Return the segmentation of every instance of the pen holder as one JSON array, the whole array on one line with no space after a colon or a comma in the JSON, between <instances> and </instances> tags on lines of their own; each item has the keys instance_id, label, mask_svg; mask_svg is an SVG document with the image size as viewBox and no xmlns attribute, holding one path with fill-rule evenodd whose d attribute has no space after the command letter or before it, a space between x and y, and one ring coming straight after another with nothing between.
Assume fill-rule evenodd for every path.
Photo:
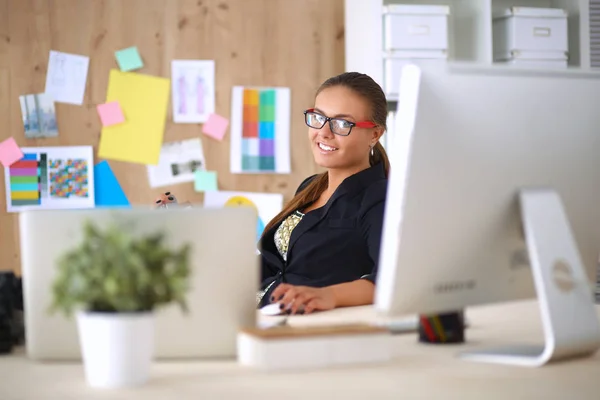
<instances>
[{"instance_id":1,"label":"pen holder","mask_svg":"<svg viewBox=\"0 0 600 400\"><path fill-rule=\"evenodd\" d=\"M419 315L419 341L423 343L440 344L450 344L463 343L465 340L465 328L464 315L463 311L458 311L441 314L423 315Z\"/></svg>"}]
</instances>

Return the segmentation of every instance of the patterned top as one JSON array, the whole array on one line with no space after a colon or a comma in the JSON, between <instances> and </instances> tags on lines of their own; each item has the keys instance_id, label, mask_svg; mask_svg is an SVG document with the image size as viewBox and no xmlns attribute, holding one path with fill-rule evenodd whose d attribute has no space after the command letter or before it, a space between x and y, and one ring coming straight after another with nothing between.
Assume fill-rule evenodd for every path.
<instances>
[{"instance_id":1,"label":"patterned top","mask_svg":"<svg viewBox=\"0 0 600 400\"><path fill-rule=\"evenodd\" d=\"M295 212L288 216L281 224L275 233L274 238L275 244L277 249L284 261L287 261L287 256L289 243L292 232L301 220L304 214L299 211L295 211Z\"/></svg>"},{"instance_id":2,"label":"patterned top","mask_svg":"<svg viewBox=\"0 0 600 400\"><path fill-rule=\"evenodd\" d=\"M290 238L293 230L301 220L304 214L299 211L296 211L288 216L280 225L274 235L274 241L277 249L283 259L287 262L287 256ZM258 291L256 295L256 304L259 305L262 299L276 281L275 280L262 290Z\"/></svg>"}]
</instances>

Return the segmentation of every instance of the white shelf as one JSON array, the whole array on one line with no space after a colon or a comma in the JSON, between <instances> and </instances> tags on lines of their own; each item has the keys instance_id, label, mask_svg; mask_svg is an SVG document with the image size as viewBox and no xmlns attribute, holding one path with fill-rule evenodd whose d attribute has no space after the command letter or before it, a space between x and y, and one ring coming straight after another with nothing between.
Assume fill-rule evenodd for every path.
<instances>
[{"instance_id":1,"label":"white shelf","mask_svg":"<svg viewBox=\"0 0 600 400\"><path fill-rule=\"evenodd\" d=\"M562 8L568 11L569 39L569 67L587 69L591 67L590 16L590 0L350 0L345 0L346 54L346 71L356 71L366 73L383 86L383 6L391 4L445 5L450 6L450 16L448 24L449 36L449 61L463 61L486 65L493 65L492 18L495 11L513 6ZM591 1L597 4L597 0Z\"/></svg>"},{"instance_id":2,"label":"white shelf","mask_svg":"<svg viewBox=\"0 0 600 400\"><path fill-rule=\"evenodd\" d=\"M591 57L591 65L596 68L600 68L600 0L590 0L590 29Z\"/></svg>"}]
</instances>

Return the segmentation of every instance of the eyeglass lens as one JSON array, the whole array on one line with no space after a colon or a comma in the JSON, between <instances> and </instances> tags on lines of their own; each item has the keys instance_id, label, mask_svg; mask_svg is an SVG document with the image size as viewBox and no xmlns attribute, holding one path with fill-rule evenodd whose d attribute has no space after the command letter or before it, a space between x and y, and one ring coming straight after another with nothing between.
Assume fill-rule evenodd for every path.
<instances>
[{"instance_id":1,"label":"eyeglass lens","mask_svg":"<svg viewBox=\"0 0 600 400\"><path fill-rule=\"evenodd\" d=\"M343 119L330 119L330 128L332 132L341 135L348 135L352 129L352 125L350 122ZM307 125L311 127L316 129L320 129L324 126L327 121L326 117L320 114L312 112L308 112L306 115L306 121Z\"/></svg>"}]
</instances>

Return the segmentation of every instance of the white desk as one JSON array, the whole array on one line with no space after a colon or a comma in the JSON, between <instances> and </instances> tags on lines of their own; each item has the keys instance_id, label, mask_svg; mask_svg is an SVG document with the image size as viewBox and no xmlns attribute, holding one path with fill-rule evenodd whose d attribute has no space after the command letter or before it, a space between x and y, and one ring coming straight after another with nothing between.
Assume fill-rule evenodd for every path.
<instances>
[{"instance_id":1,"label":"white desk","mask_svg":"<svg viewBox=\"0 0 600 400\"><path fill-rule=\"evenodd\" d=\"M454 357L456 351L482 345L492 345L511 342L541 342L542 336L536 302L526 302L476 308L466 311L472 327L467 332L468 343L464 345L419 345L414 334L394 336L396 360L385 364L354 366L298 372L267 374L237 366L234 360L154 364L152 381L140 388L118 391L101 391L89 389L86 385L81 364L46 364L29 361L22 354L0 357L0 400L50 399L71 400L94 399L158 400L215 399L297 399L310 400L323 398L362 399L514 399L600 399L600 352L595 357L534 369L474 363L459 360ZM292 318L290 323L299 325L345 321L368 321L374 319L370 308L361 307Z\"/></svg>"}]
</instances>

